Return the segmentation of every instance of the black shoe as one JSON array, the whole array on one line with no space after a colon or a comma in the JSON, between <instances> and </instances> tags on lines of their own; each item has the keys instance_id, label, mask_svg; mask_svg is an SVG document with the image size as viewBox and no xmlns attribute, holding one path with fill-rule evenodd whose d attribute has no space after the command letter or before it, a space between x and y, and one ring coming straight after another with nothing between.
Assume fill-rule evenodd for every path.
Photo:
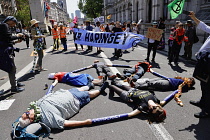
<instances>
[{"instance_id":1,"label":"black shoe","mask_svg":"<svg viewBox=\"0 0 210 140\"><path fill-rule=\"evenodd\" d=\"M153 62L155 62L155 59L150 60Z\"/></svg>"},{"instance_id":2,"label":"black shoe","mask_svg":"<svg viewBox=\"0 0 210 140\"><path fill-rule=\"evenodd\" d=\"M178 62L174 62L175 65L178 65Z\"/></svg>"},{"instance_id":3,"label":"black shoe","mask_svg":"<svg viewBox=\"0 0 210 140\"><path fill-rule=\"evenodd\" d=\"M195 101L191 100L190 101L189 103L195 106L200 107L201 107L201 105L199 101Z\"/></svg>"},{"instance_id":4,"label":"black shoe","mask_svg":"<svg viewBox=\"0 0 210 140\"><path fill-rule=\"evenodd\" d=\"M110 75L112 76L108 76L108 80L114 80L116 77L116 75Z\"/></svg>"},{"instance_id":5,"label":"black shoe","mask_svg":"<svg viewBox=\"0 0 210 140\"><path fill-rule=\"evenodd\" d=\"M210 115L207 113L203 111L202 112L196 113L195 112L194 117L199 118L210 118Z\"/></svg>"},{"instance_id":6,"label":"black shoe","mask_svg":"<svg viewBox=\"0 0 210 140\"><path fill-rule=\"evenodd\" d=\"M124 69L123 72L125 75L128 71L129 73L128 69Z\"/></svg>"},{"instance_id":7,"label":"black shoe","mask_svg":"<svg viewBox=\"0 0 210 140\"><path fill-rule=\"evenodd\" d=\"M108 82L104 82L100 88L100 92L104 92L105 90L109 85L109 83Z\"/></svg>"},{"instance_id":8,"label":"black shoe","mask_svg":"<svg viewBox=\"0 0 210 140\"><path fill-rule=\"evenodd\" d=\"M66 49L61 50L64 52L68 50Z\"/></svg>"},{"instance_id":9,"label":"black shoe","mask_svg":"<svg viewBox=\"0 0 210 140\"><path fill-rule=\"evenodd\" d=\"M17 85L17 87L25 86L26 85L18 82Z\"/></svg>"},{"instance_id":10,"label":"black shoe","mask_svg":"<svg viewBox=\"0 0 210 140\"><path fill-rule=\"evenodd\" d=\"M114 90L110 89L109 90L109 97L114 97Z\"/></svg>"},{"instance_id":11,"label":"black shoe","mask_svg":"<svg viewBox=\"0 0 210 140\"><path fill-rule=\"evenodd\" d=\"M149 58L144 59L147 61L149 61Z\"/></svg>"},{"instance_id":12,"label":"black shoe","mask_svg":"<svg viewBox=\"0 0 210 140\"><path fill-rule=\"evenodd\" d=\"M21 92L26 89L23 88L17 87L16 88L12 88L11 91L12 93L16 93Z\"/></svg>"},{"instance_id":13,"label":"black shoe","mask_svg":"<svg viewBox=\"0 0 210 140\"><path fill-rule=\"evenodd\" d=\"M116 76L122 80L125 80L126 78L126 77L118 73L116 73Z\"/></svg>"}]
</instances>

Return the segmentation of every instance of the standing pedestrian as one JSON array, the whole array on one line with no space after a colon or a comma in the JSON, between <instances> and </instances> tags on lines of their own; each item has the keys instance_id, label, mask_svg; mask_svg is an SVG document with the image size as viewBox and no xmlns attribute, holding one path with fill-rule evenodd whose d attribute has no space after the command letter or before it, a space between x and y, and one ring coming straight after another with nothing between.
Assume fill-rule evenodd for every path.
<instances>
[{"instance_id":1,"label":"standing pedestrian","mask_svg":"<svg viewBox=\"0 0 210 140\"><path fill-rule=\"evenodd\" d=\"M114 28L113 26L112 33L119 32L123 32L122 27L121 29L120 24L118 21L115 26ZM116 56L117 57L121 57L122 55L122 50L120 49L116 49L115 47L114 52L114 58Z\"/></svg>"},{"instance_id":2,"label":"standing pedestrian","mask_svg":"<svg viewBox=\"0 0 210 140\"><path fill-rule=\"evenodd\" d=\"M48 29L51 37L52 34L51 29L52 31L51 26L48 26Z\"/></svg>"},{"instance_id":3,"label":"standing pedestrian","mask_svg":"<svg viewBox=\"0 0 210 140\"><path fill-rule=\"evenodd\" d=\"M174 37L175 27L173 27L170 29L170 33L168 41L168 60L171 52L171 49L173 45Z\"/></svg>"},{"instance_id":4,"label":"standing pedestrian","mask_svg":"<svg viewBox=\"0 0 210 140\"><path fill-rule=\"evenodd\" d=\"M79 24L75 23L74 30L79 30L78 25ZM74 41L75 42L76 36L76 35L73 31L73 37ZM78 45L75 43L74 42L76 49L77 52L78 49ZM83 45L81 43L80 45L83 51Z\"/></svg>"},{"instance_id":5,"label":"standing pedestrian","mask_svg":"<svg viewBox=\"0 0 210 140\"><path fill-rule=\"evenodd\" d=\"M165 48L165 35L164 31L166 27L164 21L165 23L165 19L161 18L160 19L158 25L158 29L162 29L163 31L161 39L157 48L158 49L162 50L163 49Z\"/></svg>"},{"instance_id":6,"label":"standing pedestrian","mask_svg":"<svg viewBox=\"0 0 210 140\"><path fill-rule=\"evenodd\" d=\"M179 23L178 26L178 27L175 31L174 36L174 40L173 45L171 51L171 53L169 59L169 63L170 65L173 60L176 65L178 64L179 54L182 46L182 42L185 41L187 41L187 37L185 35L185 30L183 26L183 23Z\"/></svg>"},{"instance_id":7,"label":"standing pedestrian","mask_svg":"<svg viewBox=\"0 0 210 140\"><path fill-rule=\"evenodd\" d=\"M8 16L0 25L0 58L1 56L0 63L0 69L8 73L11 86L11 92L16 93L16 92L20 92L24 90L24 88L20 88L20 86L23 86L23 84L17 82L16 79L15 75L16 73L16 68L14 60L15 55L14 52L15 51L19 52L19 48L15 48L12 46L16 43L19 43L21 40L14 42L14 40L19 39L23 37L23 33L19 33L14 36L12 34L11 29L13 26L14 28L17 23L17 22L16 18L12 16Z\"/></svg>"},{"instance_id":8,"label":"standing pedestrian","mask_svg":"<svg viewBox=\"0 0 210 140\"><path fill-rule=\"evenodd\" d=\"M188 30L187 28L185 35L186 36L188 37L188 42L185 43L184 50L184 55L183 55L186 59L190 60L192 56L192 48L194 41L196 33L196 30L194 26L193 25L192 21L190 20L188 20L186 24L188 26Z\"/></svg>"},{"instance_id":9,"label":"standing pedestrian","mask_svg":"<svg viewBox=\"0 0 210 140\"><path fill-rule=\"evenodd\" d=\"M56 24L54 24L52 31L51 29L52 32L54 44L53 42L53 50L54 52L57 48L58 51L59 47L59 31Z\"/></svg>"},{"instance_id":10,"label":"standing pedestrian","mask_svg":"<svg viewBox=\"0 0 210 140\"><path fill-rule=\"evenodd\" d=\"M86 30L91 31L93 31L93 27L90 25L90 21L86 21ZM93 47L92 46L88 46L88 49L85 51L92 51Z\"/></svg>"},{"instance_id":11,"label":"standing pedestrian","mask_svg":"<svg viewBox=\"0 0 210 140\"><path fill-rule=\"evenodd\" d=\"M100 22L96 22L96 26L94 30L96 32L101 32L100 26ZM97 47L97 53L100 54L102 52L101 47Z\"/></svg>"},{"instance_id":12,"label":"standing pedestrian","mask_svg":"<svg viewBox=\"0 0 210 140\"><path fill-rule=\"evenodd\" d=\"M204 72L205 71L206 71L205 78L207 78L207 80L206 81L200 80L201 89L202 93L201 97L199 101L190 101L191 104L201 108L201 112L195 114L193 115L197 118L205 118L210 117L210 81L210 54L210 36L209 36L199 50L196 57L199 58L200 56L200 60L204 60L205 64L203 66L205 67L199 67L200 71ZM202 30L208 33L210 33L210 26L206 25L206 24L195 17L195 13L191 11L189 15L193 21L198 25L197 28L198 29Z\"/></svg>"},{"instance_id":13,"label":"standing pedestrian","mask_svg":"<svg viewBox=\"0 0 210 140\"><path fill-rule=\"evenodd\" d=\"M63 23L59 23L59 27L60 37L61 42L63 45L64 49L61 51L67 51L67 42L66 35L67 31L66 33L66 27L63 26Z\"/></svg>"},{"instance_id":14,"label":"standing pedestrian","mask_svg":"<svg viewBox=\"0 0 210 140\"><path fill-rule=\"evenodd\" d=\"M155 59L157 47L159 43L159 41L152 39L148 38L148 45L147 54L147 58L144 60L149 61L149 57L150 57L151 50L153 50L152 60L151 61L155 62ZM157 28L158 27L158 23L157 22L153 22L152 25L153 28Z\"/></svg>"},{"instance_id":15,"label":"standing pedestrian","mask_svg":"<svg viewBox=\"0 0 210 140\"><path fill-rule=\"evenodd\" d=\"M29 43L30 34L28 30L27 31L27 26L23 26L22 31L23 35L24 33L24 38L26 42L26 45L28 49L30 48Z\"/></svg>"},{"instance_id":16,"label":"standing pedestrian","mask_svg":"<svg viewBox=\"0 0 210 140\"><path fill-rule=\"evenodd\" d=\"M33 44L34 48L34 52L38 54L38 58L36 68L40 71L45 71L48 69L44 69L42 66L42 60L44 55L43 51L45 44L44 40L45 36L43 34L42 36L41 29L39 27L38 23L40 22L35 19L33 19L30 21L31 25L31 33L32 37L34 40ZM35 70L31 71L33 73L34 71Z\"/></svg>"}]
</instances>

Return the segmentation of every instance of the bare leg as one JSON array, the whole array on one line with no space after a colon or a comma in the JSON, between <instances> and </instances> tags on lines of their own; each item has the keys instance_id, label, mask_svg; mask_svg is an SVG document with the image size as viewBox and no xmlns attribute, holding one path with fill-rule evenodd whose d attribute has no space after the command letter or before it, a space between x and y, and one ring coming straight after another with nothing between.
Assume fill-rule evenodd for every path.
<instances>
[{"instance_id":1,"label":"bare leg","mask_svg":"<svg viewBox=\"0 0 210 140\"><path fill-rule=\"evenodd\" d=\"M100 93L100 91L98 90L92 90L94 91L89 91L89 94L90 98L94 98L98 96Z\"/></svg>"},{"instance_id":2,"label":"bare leg","mask_svg":"<svg viewBox=\"0 0 210 140\"><path fill-rule=\"evenodd\" d=\"M95 79L91 82L95 85L101 85L103 83L103 79Z\"/></svg>"},{"instance_id":3,"label":"bare leg","mask_svg":"<svg viewBox=\"0 0 210 140\"><path fill-rule=\"evenodd\" d=\"M88 125L92 124L92 123L91 119L86 119L88 120L81 121L77 121L71 120L73 121L69 120L65 120L64 123L64 127L75 127L79 126Z\"/></svg>"}]
</instances>

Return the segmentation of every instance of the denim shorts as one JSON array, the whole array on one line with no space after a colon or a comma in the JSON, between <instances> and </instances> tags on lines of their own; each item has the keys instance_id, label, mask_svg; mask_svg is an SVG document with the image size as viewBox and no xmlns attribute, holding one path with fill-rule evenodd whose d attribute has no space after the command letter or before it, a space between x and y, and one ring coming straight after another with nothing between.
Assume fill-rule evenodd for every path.
<instances>
[{"instance_id":1,"label":"denim shorts","mask_svg":"<svg viewBox=\"0 0 210 140\"><path fill-rule=\"evenodd\" d=\"M83 107L84 106L90 102L90 98L88 92L89 91L80 91L76 88L73 88L69 90L72 94L73 96L77 98L80 102L80 107Z\"/></svg>"}]
</instances>

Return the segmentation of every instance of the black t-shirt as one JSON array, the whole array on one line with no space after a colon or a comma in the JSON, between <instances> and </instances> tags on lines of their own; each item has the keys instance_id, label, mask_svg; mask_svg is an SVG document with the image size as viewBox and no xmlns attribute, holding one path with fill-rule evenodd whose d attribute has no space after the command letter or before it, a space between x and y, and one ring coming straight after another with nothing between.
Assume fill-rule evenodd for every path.
<instances>
[{"instance_id":1,"label":"black t-shirt","mask_svg":"<svg viewBox=\"0 0 210 140\"><path fill-rule=\"evenodd\" d=\"M154 93L147 91L138 90L134 90L130 93L130 97L133 101L138 107L139 110L142 111L147 112L149 111L149 107L148 102L149 100L153 100L156 103L160 104L160 100L158 99L157 98L154 94Z\"/></svg>"},{"instance_id":2,"label":"black t-shirt","mask_svg":"<svg viewBox=\"0 0 210 140\"><path fill-rule=\"evenodd\" d=\"M123 32L122 28L113 27L112 31L115 33L116 32Z\"/></svg>"}]
</instances>

